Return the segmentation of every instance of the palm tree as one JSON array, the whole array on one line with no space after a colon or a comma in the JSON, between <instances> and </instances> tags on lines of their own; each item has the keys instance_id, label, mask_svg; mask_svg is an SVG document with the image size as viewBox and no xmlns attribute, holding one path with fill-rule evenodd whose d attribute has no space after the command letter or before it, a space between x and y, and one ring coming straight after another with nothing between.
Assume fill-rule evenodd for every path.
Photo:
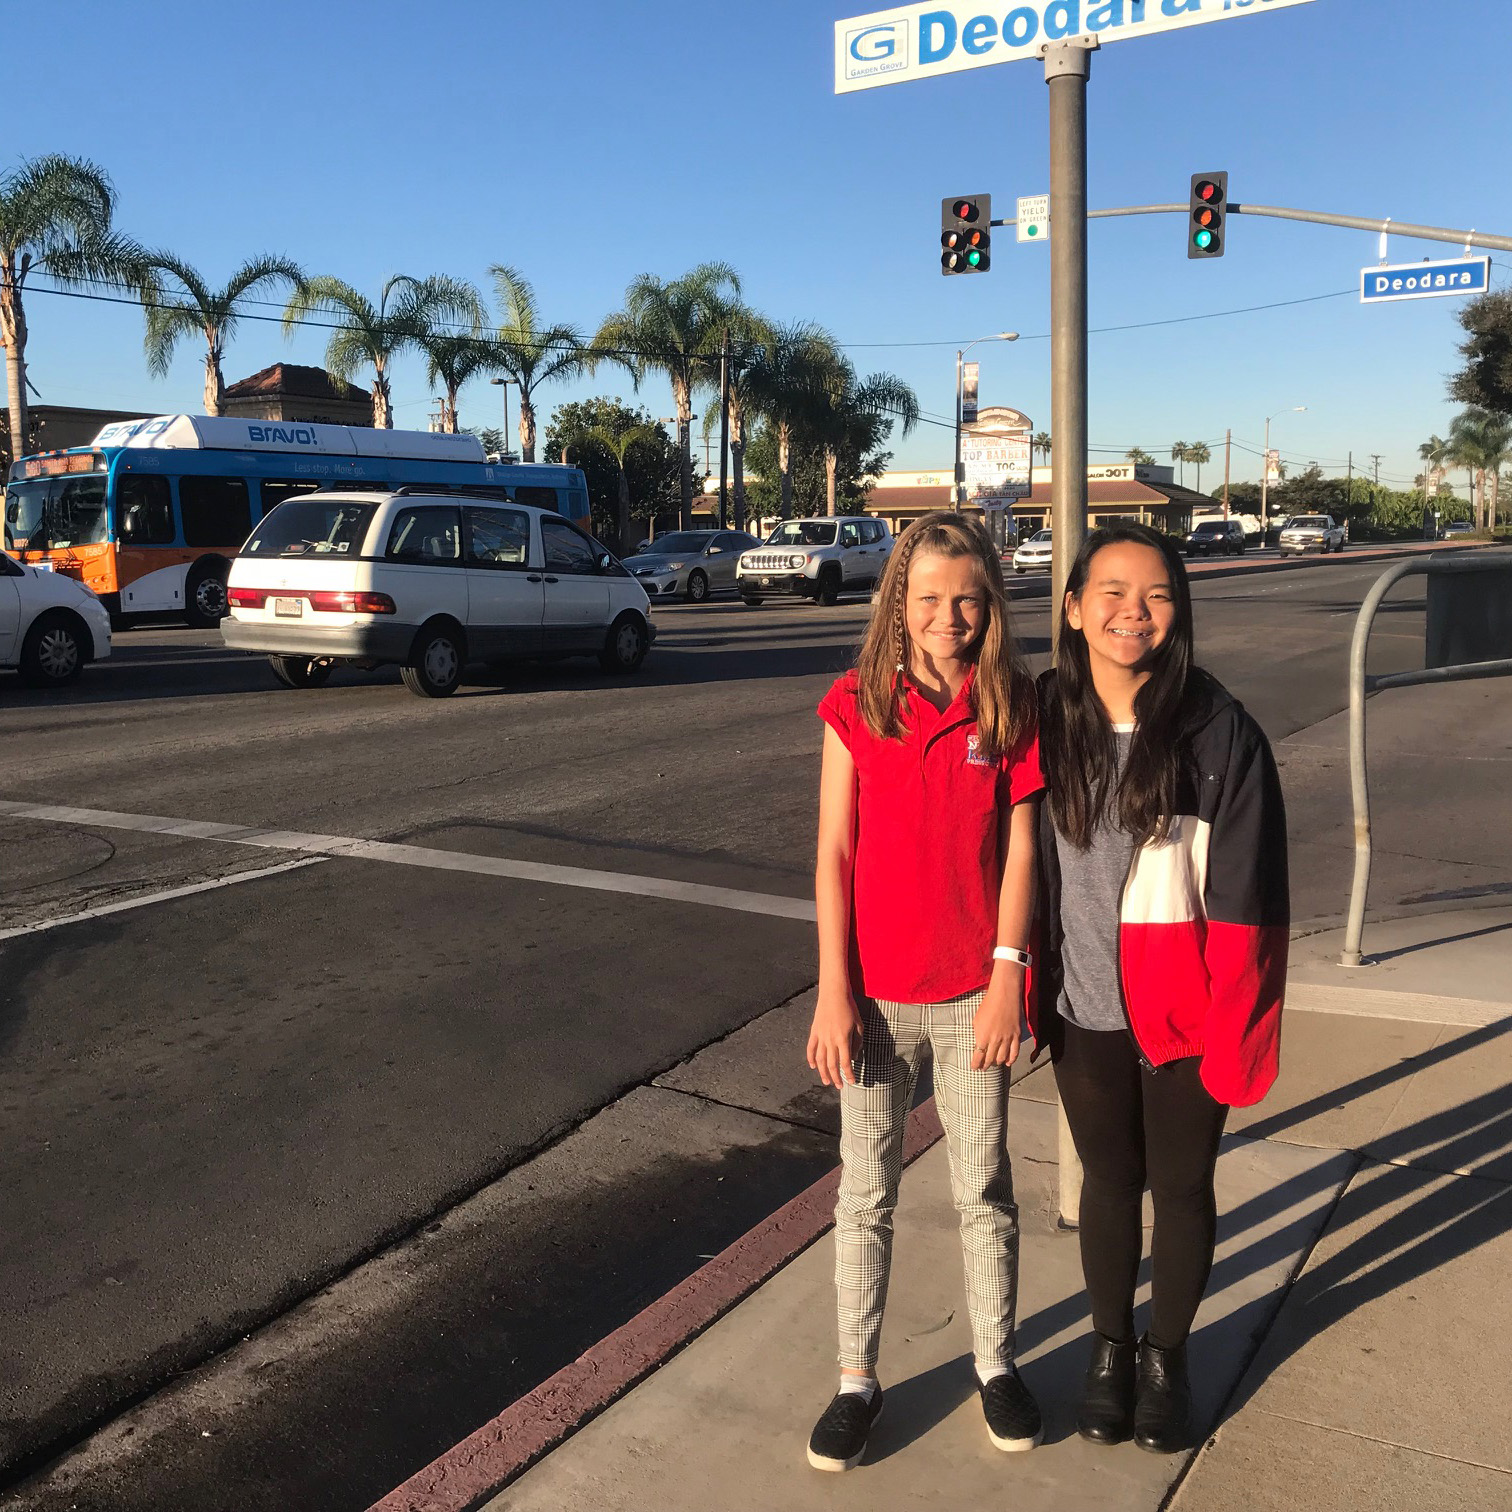
<instances>
[{"instance_id":1,"label":"palm tree","mask_svg":"<svg viewBox=\"0 0 1512 1512\"><path fill-rule=\"evenodd\" d=\"M1487 529L1494 520L1495 501L1488 497L1487 474L1494 480L1499 476L1500 467L1512 450L1512 419L1472 406L1453 419L1450 437L1451 459L1468 470L1472 478L1472 512L1477 528Z\"/></svg>"},{"instance_id":2,"label":"palm tree","mask_svg":"<svg viewBox=\"0 0 1512 1512\"><path fill-rule=\"evenodd\" d=\"M826 474L826 513L833 517L837 512L837 475L841 450L863 457L891 432L895 418L901 421L901 433L905 438L919 421L918 399L907 384L889 373L876 373L860 382L851 363L837 352L822 376L822 400L815 413L815 432L823 450Z\"/></svg>"},{"instance_id":3,"label":"palm tree","mask_svg":"<svg viewBox=\"0 0 1512 1512\"><path fill-rule=\"evenodd\" d=\"M1153 464L1155 460L1153 456L1136 445L1128 450L1125 455L1127 460L1137 465L1148 465Z\"/></svg>"},{"instance_id":4,"label":"palm tree","mask_svg":"<svg viewBox=\"0 0 1512 1512\"><path fill-rule=\"evenodd\" d=\"M841 359L830 335L813 323L801 322L774 328L762 358L750 370L752 407L772 428L777 448L780 493L779 514L784 520L792 514L792 447L797 436L812 425L825 406L824 378Z\"/></svg>"},{"instance_id":5,"label":"palm tree","mask_svg":"<svg viewBox=\"0 0 1512 1512\"><path fill-rule=\"evenodd\" d=\"M1190 444L1185 447L1184 461L1193 461L1197 471L1196 491L1200 493L1200 474L1201 466L1211 460L1211 451L1206 443L1199 442Z\"/></svg>"},{"instance_id":6,"label":"palm tree","mask_svg":"<svg viewBox=\"0 0 1512 1512\"><path fill-rule=\"evenodd\" d=\"M562 461L567 462L570 449L579 449L586 445L601 447L613 457L617 471L616 551L623 556L627 547L630 533L630 491L626 466L627 453L634 445L656 439L659 433L655 427L639 424L617 431L610 426L598 424L571 435L564 439Z\"/></svg>"},{"instance_id":7,"label":"palm tree","mask_svg":"<svg viewBox=\"0 0 1512 1512\"><path fill-rule=\"evenodd\" d=\"M84 159L51 154L27 160L0 179L0 342L5 349L10 425L14 452L19 457L27 436L26 351L28 332L23 296L28 274L37 272L68 288L92 281L113 281L127 286L146 303L156 298L158 284L146 250L111 228L116 196L108 178L98 166Z\"/></svg>"},{"instance_id":8,"label":"palm tree","mask_svg":"<svg viewBox=\"0 0 1512 1512\"><path fill-rule=\"evenodd\" d=\"M613 361L627 369L637 390L647 371L663 374L672 387L681 457L681 527L690 528L692 507L691 422L693 389L705 372L704 363L717 352L726 324L731 320L741 288L739 276L727 262L706 262L668 283L651 274L641 274L627 287L624 308L606 317L594 338L591 362Z\"/></svg>"},{"instance_id":9,"label":"palm tree","mask_svg":"<svg viewBox=\"0 0 1512 1512\"><path fill-rule=\"evenodd\" d=\"M568 324L543 326L532 286L515 268L497 263L490 267L502 320L494 338L496 370L516 383L520 400L518 425L521 460L528 463L535 460L537 422L532 393L539 385L580 371L587 363L580 331Z\"/></svg>"},{"instance_id":10,"label":"palm tree","mask_svg":"<svg viewBox=\"0 0 1512 1512\"><path fill-rule=\"evenodd\" d=\"M1450 458L1451 448L1450 442L1435 433L1425 442L1419 445L1419 457L1425 462L1424 481L1424 500L1426 506L1431 498L1436 495L1444 464Z\"/></svg>"},{"instance_id":11,"label":"palm tree","mask_svg":"<svg viewBox=\"0 0 1512 1512\"><path fill-rule=\"evenodd\" d=\"M1178 440L1171 447L1171 459L1180 465L1179 480L1184 486L1184 463L1188 455L1188 444Z\"/></svg>"},{"instance_id":12,"label":"palm tree","mask_svg":"<svg viewBox=\"0 0 1512 1512\"><path fill-rule=\"evenodd\" d=\"M373 368L372 403L374 428L392 428L390 365L396 353L418 344L449 321L465 323L477 334L483 322L482 309L476 291L465 282L442 275L421 279L398 274L385 281L376 306L347 283L328 275L310 279L290 297L282 320L287 336L312 312L334 313L341 322L331 333L324 360L332 379L344 383L365 367Z\"/></svg>"},{"instance_id":13,"label":"palm tree","mask_svg":"<svg viewBox=\"0 0 1512 1512\"><path fill-rule=\"evenodd\" d=\"M288 283L296 292L305 286L303 271L288 258L267 255L246 261L219 292L211 289L196 269L179 259L161 252L151 255L151 265L157 273L173 279L178 287L167 286L160 297L146 304L145 348L149 370L155 377L166 378L179 339L202 334L206 343L204 391L204 413L212 417L221 415L224 384L222 365L226 344L237 328L240 305L258 289Z\"/></svg>"},{"instance_id":14,"label":"palm tree","mask_svg":"<svg viewBox=\"0 0 1512 1512\"><path fill-rule=\"evenodd\" d=\"M1042 460L1048 462L1050 458L1052 449L1052 437L1050 433L1043 431L1035 433L1031 439L1031 453L1037 451L1040 455Z\"/></svg>"},{"instance_id":15,"label":"palm tree","mask_svg":"<svg viewBox=\"0 0 1512 1512\"><path fill-rule=\"evenodd\" d=\"M441 432L453 434L458 432L457 398L461 386L476 374L493 369L497 359L496 346L486 340L441 329L434 329L418 337L416 344L427 358L427 382L443 389L440 405Z\"/></svg>"}]
</instances>

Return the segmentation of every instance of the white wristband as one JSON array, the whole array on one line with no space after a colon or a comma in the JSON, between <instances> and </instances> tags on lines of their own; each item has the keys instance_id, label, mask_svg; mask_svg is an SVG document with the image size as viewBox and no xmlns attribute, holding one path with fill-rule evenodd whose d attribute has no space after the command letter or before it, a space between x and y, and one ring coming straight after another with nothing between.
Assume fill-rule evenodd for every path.
<instances>
[{"instance_id":1,"label":"white wristband","mask_svg":"<svg viewBox=\"0 0 1512 1512\"><path fill-rule=\"evenodd\" d=\"M996 946L993 952L993 960L1006 960L1015 962L1026 968L1032 966L1033 958L1029 952L1008 946Z\"/></svg>"}]
</instances>

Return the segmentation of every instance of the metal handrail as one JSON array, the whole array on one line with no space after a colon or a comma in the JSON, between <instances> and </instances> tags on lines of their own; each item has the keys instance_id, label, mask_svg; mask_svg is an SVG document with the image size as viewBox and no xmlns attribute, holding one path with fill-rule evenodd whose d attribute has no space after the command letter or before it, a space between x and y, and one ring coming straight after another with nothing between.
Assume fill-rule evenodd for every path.
<instances>
[{"instance_id":1,"label":"metal handrail","mask_svg":"<svg viewBox=\"0 0 1512 1512\"><path fill-rule=\"evenodd\" d=\"M1362 601L1352 641L1349 680L1350 768L1355 838L1355 855L1346 936L1339 964L1351 967L1364 965L1361 946L1372 856L1372 839L1368 786L1365 706L1368 696L1384 689L1512 674L1512 659L1488 660L1393 674L1369 675L1365 669L1369 637L1375 616L1389 589L1405 577L1503 570L1512 572L1512 550L1475 549L1396 563L1381 574Z\"/></svg>"}]
</instances>

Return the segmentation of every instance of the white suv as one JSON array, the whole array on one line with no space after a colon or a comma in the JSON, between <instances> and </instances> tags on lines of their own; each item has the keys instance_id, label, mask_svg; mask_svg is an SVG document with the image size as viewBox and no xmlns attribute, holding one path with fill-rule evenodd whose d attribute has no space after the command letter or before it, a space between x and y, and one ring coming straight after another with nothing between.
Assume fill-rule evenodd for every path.
<instances>
[{"instance_id":1,"label":"white suv","mask_svg":"<svg viewBox=\"0 0 1512 1512\"><path fill-rule=\"evenodd\" d=\"M893 537L884 521L867 516L823 517L788 520L778 525L763 546L742 553L737 568L737 586L745 603L758 605L765 596L778 594L808 597L825 606L834 604L842 592L868 592L876 586L893 545Z\"/></svg>"},{"instance_id":2,"label":"white suv","mask_svg":"<svg viewBox=\"0 0 1512 1512\"><path fill-rule=\"evenodd\" d=\"M400 666L404 683L416 694L437 698L456 691L465 664L574 655L596 655L607 672L632 672L640 666L654 637L646 592L614 557L564 518L549 510L513 502L507 489L482 492L405 486L391 493L319 491L289 498L263 517L232 564L228 582L229 615L220 626L227 646L268 653L276 677L288 687L318 687L339 663Z\"/></svg>"}]
</instances>

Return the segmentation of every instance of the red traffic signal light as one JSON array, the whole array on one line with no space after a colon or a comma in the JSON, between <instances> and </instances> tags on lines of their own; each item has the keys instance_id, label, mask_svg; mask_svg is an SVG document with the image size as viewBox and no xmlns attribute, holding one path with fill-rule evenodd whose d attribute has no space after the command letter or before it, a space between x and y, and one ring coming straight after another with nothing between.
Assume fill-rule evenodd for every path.
<instances>
[{"instance_id":1,"label":"red traffic signal light","mask_svg":"<svg viewBox=\"0 0 1512 1512\"><path fill-rule=\"evenodd\" d=\"M1187 254L1189 259L1223 256L1225 236L1224 226L1228 205L1228 173L1193 174L1190 185Z\"/></svg>"},{"instance_id":2,"label":"red traffic signal light","mask_svg":"<svg viewBox=\"0 0 1512 1512\"><path fill-rule=\"evenodd\" d=\"M989 195L941 200L941 274L984 272L990 268L991 201Z\"/></svg>"}]
</instances>

